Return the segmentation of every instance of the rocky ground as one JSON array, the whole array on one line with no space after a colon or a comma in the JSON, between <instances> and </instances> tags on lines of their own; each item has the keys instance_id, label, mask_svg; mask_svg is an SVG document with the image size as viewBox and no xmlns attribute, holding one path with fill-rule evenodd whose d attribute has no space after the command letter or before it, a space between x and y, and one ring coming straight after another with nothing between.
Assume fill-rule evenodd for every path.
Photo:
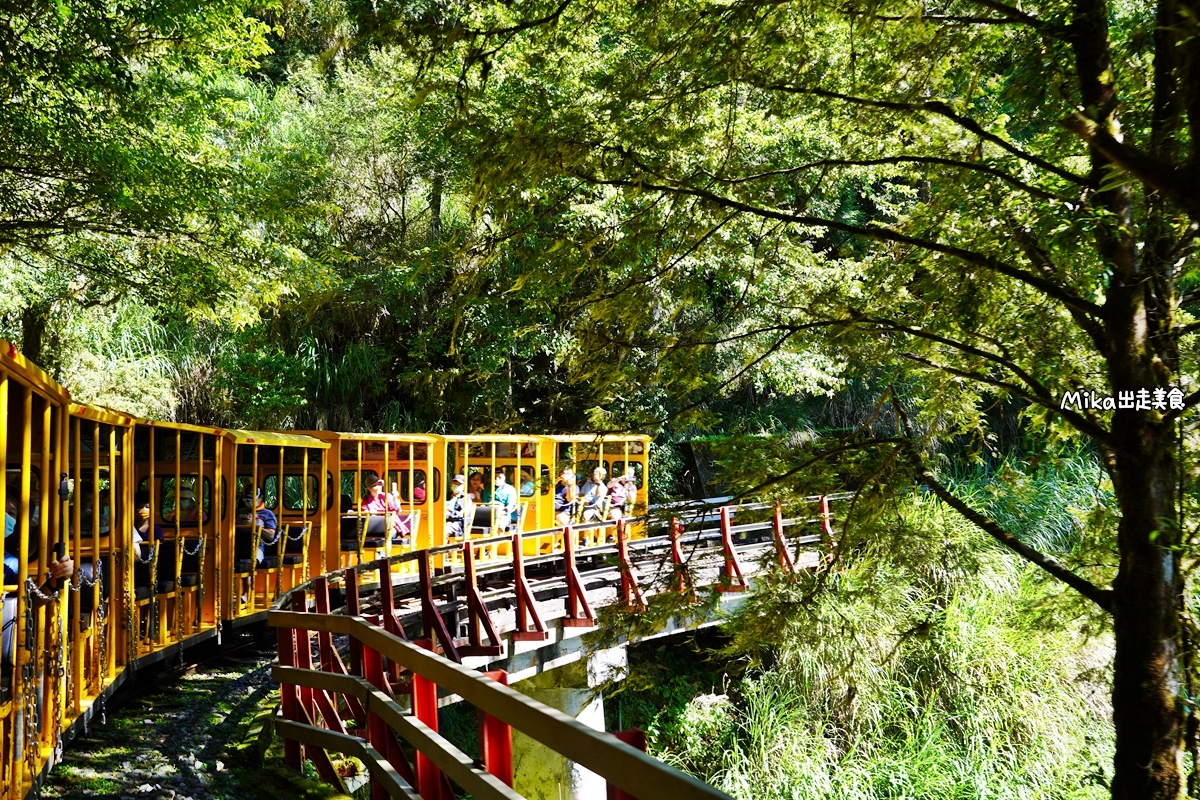
<instances>
[{"instance_id":1,"label":"rocky ground","mask_svg":"<svg viewBox=\"0 0 1200 800\"><path fill-rule=\"evenodd\" d=\"M269 678L274 656L270 638L240 632L218 655L186 668L164 666L144 669L133 686L126 685L109 703L104 724L93 723L85 736L78 737L67 746L63 762L51 771L41 793L42 798L110 798L114 800L239 800L347 797L319 783L298 777L284 769L277 740L263 757L257 745L256 729L278 703L278 690Z\"/></svg>"}]
</instances>

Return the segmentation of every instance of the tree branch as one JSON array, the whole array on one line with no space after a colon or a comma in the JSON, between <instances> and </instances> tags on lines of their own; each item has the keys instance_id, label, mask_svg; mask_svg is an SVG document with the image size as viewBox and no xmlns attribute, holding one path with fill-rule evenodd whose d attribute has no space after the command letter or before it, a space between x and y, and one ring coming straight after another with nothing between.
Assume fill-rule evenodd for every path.
<instances>
[{"instance_id":1,"label":"tree branch","mask_svg":"<svg viewBox=\"0 0 1200 800\"><path fill-rule=\"evenodd\" d=\"M923 103L911 103L864 98L817 88L795 86L788 84L769 84L756 87L768 91L779 91L796 94L807 94L873 108L879 108L909 113L930 113L942 116L1018 158L1080 186L1087 186L1087 179L1024 150L983 128L981 124L972 118L954 111L948 104L940 101L930 101Z\"/></svg>"},{"instance_id":2,"label":"tree branch","mask_svg":"<svg viewBox=\"0 0 1200 800\"><path fill-rule=\"evenodd\" d=\"M1194 220L1200 220L1200 194L1196 190L1194 177L1142 153L1137 149L1118 140L1101 126L1081 113L1076 112L1064 118L1063 124L1113 163L1145 185L1158 191L1176 203Z\"/></svg>"},{"instance_id":3,"label":"tree branch","mask_svg":"<svg viewBox=\"0 0 1200 800\"><path fill-rule=\"evenodd\" d=\"M1072 588L1104 610L1111 614L1113 610L1113 590L1103 589L1077 574L1055 559L1029 546L956 496L941 484L925 464L917 449L911 426L900 405L898 397L893 393L893 405L900 424L908 438L906 440L911 461L922 483L930 489L936 496L1002 545Z\"/></svg>"},{"instance_id":4,"label":"tree branch","mask_svg":"<svg viewBox=\"0 0 1200 800\"><path fill-rule=\"evenodd\" d=\"M994 177L1033 196L1048 200L1060 200L1052 193L1027 183L997 168L982 163L942 157L928 156L894 156L875 159L826 159L810 162L793 167L769 171L736 178L725 178L715 175L704 173L718 182L733 185L749 182L769 177L784 176L812 169L841 166L878 166L903 164L936 165L975 171Z\"/></svg>"},{"instance_id":5,"label":"tree branch","mask_svg":"<svg viewBox=\"0 0 1200 800\"><path fill-rule=\"evenodd\" d=\"M920 249L952 256L971 264L1005 275L1028 285L1070 307L1097 318L1102 315L1102 307L1079 296L1066 287L1017 267L994 257L939 242L906 235L888 228L859 226L828 219L763 208L701 189L621 179L603 179L584 173L574 172L583 180L597 184L681 194L704 198L717 205L742 211L753 215L802 225L836 230L875 239L909 245Z\"/></svg>"}]
</instances>

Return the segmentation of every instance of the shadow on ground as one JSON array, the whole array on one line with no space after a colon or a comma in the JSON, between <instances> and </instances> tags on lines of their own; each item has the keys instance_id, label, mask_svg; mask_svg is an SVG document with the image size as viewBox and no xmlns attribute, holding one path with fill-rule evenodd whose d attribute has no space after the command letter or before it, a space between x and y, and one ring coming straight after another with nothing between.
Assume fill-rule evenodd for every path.
<instances>
[{"instance_id":1,"label":"shadow on ground","mask_svg":"<svg viewBox=\"0 0 1200 800\"><path fill-rule=\"evenodd\" d=\"M277 687L269 677L274 654L264 639L241 632L242 640L224 653L183 672L161 668L141 674L135 686L123 690L111 703L103 724L92 724L87 733L68 744L63 761L51 771L42 789L42 798L109 798L113 800L274 800L278 798L325 800L347 797L329 787L294 774L283 767L278 740L262 758L257 748L243 746L252 737L256 719L279 703Z\"/></svg>"}]
</instances>

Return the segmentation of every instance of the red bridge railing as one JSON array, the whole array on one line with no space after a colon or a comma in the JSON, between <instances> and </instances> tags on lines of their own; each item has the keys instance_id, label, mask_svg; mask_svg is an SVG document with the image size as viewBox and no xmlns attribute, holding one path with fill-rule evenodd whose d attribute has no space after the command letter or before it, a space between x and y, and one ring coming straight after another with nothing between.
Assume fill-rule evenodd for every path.
<instances>
[{"instance_id":1,"label":"red bridge railing","mask_svg":"<svg viewBox=\"0 0 1200 800\"><path fill-rule=\"evenodd\" d=\"M690 531L677 519L671 519L662 535L631 539L624 521L475 539L348 568L337 576L344 594L344 613L331 613L331 576L322 576L294 590L268 613L268 624L277 629L280 661L273 674L281 686L282 703L278 729L284 740L286 762L297 770L309 759L325 781L341 782L328 752L356 756L369 770L373 796L453 800L452 782L477 798L521 798L513 789L511 729L515 728L607 780L614 798L728 798L724 794L644 754L645 737L636 731L616 735L599 732L508 687L504 671L478 672L461 665L463 656L502 656L505 634L514 641L544 641L551 636L535 594L550 584L567 589L558 622L569 628L596 625L583 576L608 575L617 589L616 602L634 611L646 608L649 592L676 591L696 597L695 565L707 560L719 591L734 592L747 589L753 555L760 554L759 567L794 572L801 548L833 540L828 497L818 497L816 515L785 519L777 504L767 519L735 526L734 513L748 508L717 510L714 528L708 514L694 520ZM437 732L438 689L473 703L481 714L480 765ZM359 593L363 572L378 576L378 614L364 613ZM397 586L392 562L413 559L418 561L417 582ZM489 602L513 605L512 619L502 628ZM523 543L535 536L540 548L551 536L550 552L527 556ZM485 591L481 579L500 573L506 580L503 589ZM464 616L466 636L457 636L445 619ZM638 567L651 567L666 580L642 579ZM334 636L345 636L348 666L334 643ZM411 642L405 630L419 624L423 636ZM549 579L531 580L529 572L553 570ZM453 565L436 575L435 560ZM588 560L595 569L581 571L580 558ZM410 761L400 742L407 742L414 754ZM402 610L396 595L410 595Z\"/></svg>"}]
</instances>

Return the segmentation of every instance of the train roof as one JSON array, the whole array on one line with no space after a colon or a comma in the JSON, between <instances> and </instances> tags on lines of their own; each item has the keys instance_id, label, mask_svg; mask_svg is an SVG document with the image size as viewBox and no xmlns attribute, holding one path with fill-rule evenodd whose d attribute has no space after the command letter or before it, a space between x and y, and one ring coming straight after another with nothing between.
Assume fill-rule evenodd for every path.
<instances>
[{"instance_id":1,"label":"train roof","mask_svg":"<svg viewBox=\"0 0 1200 800\"><path fill-rule=\"evenodd\" d=\"M451 441L474 443L499 442L524 442L538 439L547 438L544 434L537 433L517 434L508 434L496 433L494 434L447 434L442 438Z\"/></svg>"},{"instance_id":2,"label":"train roof","mask_svg":"<svg viewBox=\"0 0 1200 800\"><path fill-rule=\"evenodd\" d=\"M652 439L650 435L630 433L573 433L569 434L546 434L549 438L561 442L599 442L629 440L648 442Z\"/></svg>"},{"instance_id":3,"label":"train roof","mask_svg":"<svg viewBox=\"0 0 1200 800\"><path fill-rule=\"evenodd\" d=\"M13 343L0 339L0 368L4 368L18 373L18 378L44 393L56 395L62 399L69 399L69 392L52 378L40 367L23 355Z\"/></svg>"},{"instance_id":4,"label":"train roof","mask_svg":"<svg viewBox=\"0 0 1200 800\"><path fill-rule=\"evenodd\" d=\"M436 434L404 433L354 432L344 432L320 430L295 431L296 434L314 437L326 441L374 441L436 443L442 438Z\"/></svg>"},{"instance_id":5,"label":"train roof","mask_svg":"<svg viewBox=\"0 0 1200 800\"><path fill-rule=\"evenodd\" d=\"M285 433L269 431L254 431L238 429L222 429L222 433L232 439L235 443L290 447L299 447L325 449L329 448L329 442L312 436L298 433Z\"/></svg>"}]
</instances>

